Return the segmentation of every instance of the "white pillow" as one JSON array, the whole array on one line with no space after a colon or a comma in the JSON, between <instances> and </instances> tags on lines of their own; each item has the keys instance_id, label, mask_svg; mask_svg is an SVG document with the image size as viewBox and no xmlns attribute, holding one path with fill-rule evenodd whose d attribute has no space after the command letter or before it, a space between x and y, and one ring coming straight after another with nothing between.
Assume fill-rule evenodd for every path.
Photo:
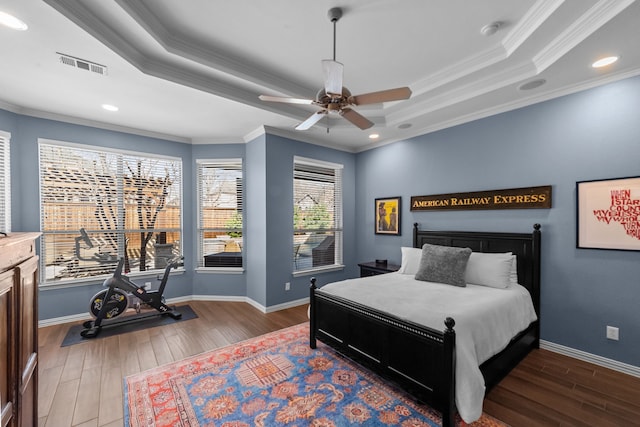
<instances>
[{"instance_id":1,"label":"white pillow","mask_svg":"<svg viewBox=\"0 0 640 427\"><path fill-rule=\"evenodd\" d=\"M492 253L472 252L467 264L465 275L465 279L466 283L497 288L507 288L511 282L513 261L514 257L511 252L505 253Z\"/></svg>"},{"instance_id":2,"label":"white pillow","mask_svg":"<svg viewBox=\"0 0 640 427\"><path fill-rule=\"evenodd\" d=\"M519 284L518 282L517 263L517 259L516 255L512 255L512 265L510 273L510 283L513 284Z\"/></svg>"},{"instance_id":3,"label":"white pillow","mask_svg":"<svg viewBox=\"0 0 640 427\"><path fill-rule=\"evenodd\" d=\"M401 247L402 258L400 270L399 268L398 272L402 274L415 275L419 269L421 260L422 252L422 248L405 247Z\"/></svg>"}]
</instances>

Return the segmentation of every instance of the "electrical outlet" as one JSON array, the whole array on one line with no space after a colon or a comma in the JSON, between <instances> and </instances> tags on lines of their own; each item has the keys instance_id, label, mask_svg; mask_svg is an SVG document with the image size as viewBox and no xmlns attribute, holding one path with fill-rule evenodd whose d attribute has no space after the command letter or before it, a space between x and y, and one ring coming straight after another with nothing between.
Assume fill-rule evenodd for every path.
<instances>
[{"instance_id":1,"label":"electrical outlet","mask_svg":"<svg viewBox=\"0 0 640 427\"><path fill-rule=\"evenodd\" d=\"M290 282L286 282L285 285L285 291L289 291L290 289Z\"/></svg>"},{"instance_id":2,"label":"electrical outlet","mask_svg":"<svg viewBox=\"0 0 640 427\"><path fill-rule=\"evenodd\" d=\"M151 282L145 282L144 287L145 291L146 289L147 291L151 289Z\"/></svg>"},{"instance_id":3,"label":"electrical outlet","mask_svg":"<svg viewBox=\"0 0 640 427\"><path fill-rule=\"evenodd\" d=\"M619 328L611 326L607 326L606 329L606 335L607 339L619 341Z\"/></svg>"}]
</instances>

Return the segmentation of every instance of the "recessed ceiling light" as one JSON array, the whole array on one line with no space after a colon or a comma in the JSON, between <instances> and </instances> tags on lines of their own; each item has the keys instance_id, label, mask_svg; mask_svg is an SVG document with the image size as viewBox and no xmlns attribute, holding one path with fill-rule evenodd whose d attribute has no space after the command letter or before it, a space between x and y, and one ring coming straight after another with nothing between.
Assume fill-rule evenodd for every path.
<instances>
[{"instance_id":1,"label":"recessed ceiling light","mask_svg":"<svg viewBox=\"0 0 640 427\"><path fill-rule=\"evenodd\" d=\"M10 28L17 30L23 31L28 29L28 26L24 22L17 18L11 15L4 12L0 11L0 23Z\"/></svg>"},{"instance_id":2,"label":"recessed ceiling light","mask_svg":"<svg viewBox=\"0 0 640 427\"><path fill-rule=\"evenodd\" d=\"M120 109L116 106L109 104L104 104L103 103L102 108L108 111L115 112L119 110Z\"/></svg>"},{"instance_id":3,"label":"recessed ceiling light","mask_svg":"<svg viewBox=\"0 0 640 427\"><path fill-rule=\"evenodd\" d=\"M376 133L373 133L369 135L369 139L378 139L380 135Z\"/></svg>"},{"instance_id":4,"label":"recessed ceiling light","mask_svg":"<svg viewBox=\"0 0 640 427\"><path fill-rule=\"evenodd\" d=\"M617 56L611 56L603 58L602 58L592 63L592 67L595 68L599 68L607 66L615 62L619 59Z\"/></svg>"},{"instance_id":5,"label":"recessed ceiling light","mask_svg":"<svg viewBox=\"0 0 640 427\"><path fill-rule=\"evenodd\" d=\"M539 87L546 83L546 79L537 79L524 83L517 88L520 90L531 90Z\"/></svg>"}]
</instances>

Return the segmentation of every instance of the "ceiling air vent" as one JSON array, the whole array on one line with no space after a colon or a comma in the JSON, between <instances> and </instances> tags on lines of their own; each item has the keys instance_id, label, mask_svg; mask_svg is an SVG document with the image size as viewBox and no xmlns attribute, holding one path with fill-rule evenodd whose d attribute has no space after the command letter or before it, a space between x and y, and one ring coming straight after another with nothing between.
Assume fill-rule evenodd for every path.
<instances>
[{"instance_id":1,"label":"ceiling air vent","mask_svg":"<svg viewBox=\"0 0 640 427\"><path fill-rule=\"evenodd\" d=\"M86 60L78 58L68 55L57 52L57 54L61 63L80 69L93 72L102 75L107 75L107 67L103 65L99 64Z\"/></svg>"}]
</instances>

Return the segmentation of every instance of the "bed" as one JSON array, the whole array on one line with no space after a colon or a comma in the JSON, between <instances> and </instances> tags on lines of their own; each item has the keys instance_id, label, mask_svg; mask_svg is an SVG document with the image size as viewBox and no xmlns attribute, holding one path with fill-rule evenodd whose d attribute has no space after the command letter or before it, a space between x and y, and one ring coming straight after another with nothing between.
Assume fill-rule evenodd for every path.
<instances>
[{"instance_id":1,"label":"bed","mask_svg":"<svg viewBox=\"0 0 640 427\"><path fill-rule=\"evenodd\" d=\"M439 283L421 282L400 273L394 273L339 282L318 288L315 277L311 279L310 296L310 347L315 348L319 340L396 383L420 400L442 412L443 426L454 426L456 411L467 422L473 421L482 405L483 393L496 384L534 348L539 347L540 290L540 224L535 224L531 233L437 231L421 230L414 223L413 240L413 252L425 245L446 250L456 248L470 248L475 258L486 256L497 258L510 252L518 262L512 264L510 282L516 284L505 287L519 295L524 293L532 312L528 319L520 319L523 325L503 343L478 359L475 366L468 359L469 347L462 338L476 334L470 330L472 321L484 308L484 302L472 308L460 300L461 309L453 310L453 305L438 302L438 306L446 309L413 309L408 305L419 298L408 298L406 308L395 312L379 301L392 300L409 288L420 286L458 288L452 290L458 299L468 292L477 301L490 301L493 295L506 295L505 289L488 289L471 284L459 288ZM393 296L374 296L374 290L382 287L382 281L391 281ZM478 381L482 387L480 396L466 396L468 389L478 388ZM481 331L493 330L496 321L494 317L490 328L478 321ZM442 320L437 324L422 323L423 318ZM467 371L477 371L480 379L474 379L475 373L467 375ZM494 308L484 310L495 317ZM450 309L453 314L445 315L441 311ZM403 247L403 269L406 260ZM461 338L459 343L456 339L457 333ZM413 315L418 314L418 322Z\"/></svg>"}]
</instances>

